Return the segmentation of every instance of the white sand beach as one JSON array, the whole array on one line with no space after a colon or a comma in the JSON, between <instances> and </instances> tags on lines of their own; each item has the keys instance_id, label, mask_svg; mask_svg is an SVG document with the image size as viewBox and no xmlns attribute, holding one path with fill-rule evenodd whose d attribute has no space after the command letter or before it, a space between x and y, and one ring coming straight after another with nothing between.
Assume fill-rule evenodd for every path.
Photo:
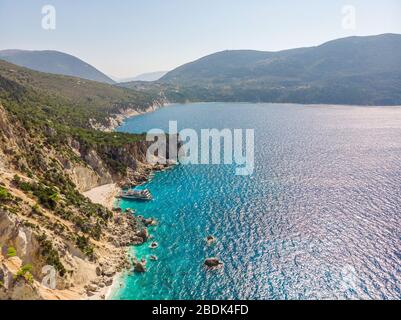
<instances>
[{"instance_id":1,"label":"white sand beach","mask_svg":"<svg viewBox=\"0 0 401 320\"><path fill-rule=\"evenodd\" d=\"M109 184L100 186L92 189L83 193L83 194L88 198L94 203L100 204L106 207L111 210L114 206L115 198L120 190L120 188L116 185L118 184L112 183L114 184Z\"/></svg>"}]
</instances>

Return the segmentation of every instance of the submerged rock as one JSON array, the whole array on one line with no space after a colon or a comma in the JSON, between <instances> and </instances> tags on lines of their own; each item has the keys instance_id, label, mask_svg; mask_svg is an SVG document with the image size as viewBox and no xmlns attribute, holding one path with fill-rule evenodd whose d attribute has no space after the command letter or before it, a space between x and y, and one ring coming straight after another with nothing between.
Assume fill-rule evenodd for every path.
<instances>
[{"instance_id":1,"label":"submerged rock","mask_svg":"<svg viewBox=\"0 0 401 320\"><path fill-rule=\"evenodd\" d=\"M209 235L208 237L207 235L206 241L208 245L210 245L216 242L217 240L217 238L211 235Z\"/></svg>"},{"instance_id":2,"label":"submerged rock","mask_svg":"<svg viewBox=\"0 0 401 320\"><path fill-rule=\"evenodd\" d=\"M152 218L147 218L149 219L143 219L142 222L147 226L153 226L157 225L157 221L156 220Z\"/></svg>"},{"instance_id":3,"label":"submerged rock","mask_svg":"<svg viewBox=\"0 0 401 320\"><path fill-rule=\"evenodd\" d=\"M156 242L152 242L150 246L149 247L149 248L154 249L158 247L158 243Z\"/></svg>"},{"instance_id":4,"label":"submerged rock","mask_svg":"<svg viewBox=\"0 0 401 320\"><path fill-rule=\"evenodd\" d=\"M141 229L141 230L137 232L136 236L137 236L143 239L144 242L148 240L149 236L149 232L148 232L147 228L145 228Z\"/></svg>"},{"instance_id":5,"label":"submerged rock","mask_svg":"<svg viewBox=\"0 0 401 320\"><path fill-rule=\"evenodd\" d=\"M140 262L136 262L134 266L134 271L138 273L142 273L146 272L146 267L144 263Z\"/></svg>"},{"instance_id":6,"label":"submerged rock","mask_svg":"<svg viewBox=\"0 0 401 320\"><path fill-rule=\"evenodd\" d=\"M204 263L207 267L212 268L220 267L224 264L217 258L213 257L211 258L207 258Z\"/></svg>"}]
</instances>

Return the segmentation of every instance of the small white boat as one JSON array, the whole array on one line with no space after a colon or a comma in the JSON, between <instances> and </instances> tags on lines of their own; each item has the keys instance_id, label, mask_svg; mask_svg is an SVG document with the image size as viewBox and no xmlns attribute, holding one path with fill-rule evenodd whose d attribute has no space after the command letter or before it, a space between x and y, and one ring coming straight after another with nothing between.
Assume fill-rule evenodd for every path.
<instances>
[{"instance_id":1,"label":"small white boat","mask_svg":"<svg viewBox=\"0 0 401 320\"><path fill-rule=\"evenodd\" d=\"M144 200L148 201L153 199L153 198L149 190L147 189L143 190L130 190L121 192L118 197L123 199L134 200Z\"/></svg>"}]
</instances>

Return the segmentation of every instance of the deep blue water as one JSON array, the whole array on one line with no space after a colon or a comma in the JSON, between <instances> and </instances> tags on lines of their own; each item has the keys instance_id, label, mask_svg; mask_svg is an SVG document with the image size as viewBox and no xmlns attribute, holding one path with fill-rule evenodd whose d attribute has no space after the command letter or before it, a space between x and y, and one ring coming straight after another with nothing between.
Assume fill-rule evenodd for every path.
<instances>
[{"instance_id":1,"label":"deep blue water","mask_svg":"<svg viewBox=\"0 0 401 320\"><path fill-rule=\"evenodd\" d=\"M155 254L160 259L156 262L147 261L148 271L144 274L127 274L122 280L122 288L114 294L115 299L342 299L401 299L401 108L384 108L249 104L202 103L185 105L173 105L152 113L130 119L118 130L130 132L142 132L154 128L167 129L169 120L178 120L179 128L255 128L255 173L251 176L234 176L234 165L180 165L169 171L159 173L144 187L149 188L156 199L147 203L122 201L121 208L132 208L145 217L154 217L161 223L150 231L160 246L156 249L149 249L147 244L133 249L139 258ZM222 270L208 271L202 265L207 256L218 256L224 263ZM207 246L204 239L210 233L219 239L214 246Z\"/></svg>"}]
</instances>

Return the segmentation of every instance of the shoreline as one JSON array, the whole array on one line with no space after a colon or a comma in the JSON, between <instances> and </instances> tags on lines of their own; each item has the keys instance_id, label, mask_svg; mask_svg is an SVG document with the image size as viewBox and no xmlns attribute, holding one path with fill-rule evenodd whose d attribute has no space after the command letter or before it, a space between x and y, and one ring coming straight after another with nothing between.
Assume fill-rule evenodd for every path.
<instances>
[{"instance_id":1,"label":"shoreline","mask_svg":"<svg viewBox=\"0 0 401 320\"><path fill-rule=\"evenodd\" d=\"M120 208L116 197L123 188L121 183L112 183L95 187L82 193L85 196L93 202L104 206L110 210L113 211ZM135 257L135 246L126 246L124 249L124 254L127 260L130 264L130 267L119 271L116 270L116 274L112 278L112 284L107 287L100 288L90 296L86 295L82 296L82 299L87 300L111 300L114 295L123 285L122 279L127 272L133 267L132 262L132 258ZM126 119L156 111L161 107L169 105L171 103L164 103L160 104L156 103L143 111L133 110L127 110L118 115L114 118L111 118L110 126L106 128L96 128L105 131L114 131L119 126L123 124ZM170 169L177 164L168 163L167 165L158 165L158 164L150 166L146 165L148 172L144 173L145 177L143 182L136 184L141 185L150 181L153 177L155 172L161 172ZM133 188L136 185L132 185Z\"/></svg>"},{"instance_id":2,"label":"shoreline","mask_svg":"<svg viewBox=\"0 0 401 320\"><path fill-rule=\"evenodd\" d=\"M123 248L126 259L129 263L131 267L127 267L120 271L116 270L116 274L110 278L113 280L111 285L106 287L100 288L90 296L86 295L81 296L81 299L86 300L111 300L115 293L121 288L123 284L122 280L125 274L131 270L133 266L132 263L132 259L135 258L135 245L130 245ZM122 189L122 186L116 183L112 183L93 188L83 193L83 195L89 198L92 202L100 204L108 208L109 210L114 211L120 208L116 197ZM141 183L136 184L141 185L150 181L154 176L154 172L163 172L175 166L177 164L170 164L166 165L154 165L146 175L146 179Z\"/></svg>"},{"instance_id":3,"label":"shoreline","mask_svg":"<svg viewBox=\"0 0 401 320\"><path fill-rule=\"evenodd\" d=\"M116 197L121 190L121 189L116 183L112 183L93 188L83 193L83 195L89 198L92 202L103 205L110 210L112 210L116 208L115 204L117 201ZM111 300L114 293L118 288L119 280L123 275L125 271L121 271L116 273L112 278L112 285L107 287L101 288L91 296L82 297L87 300ZM129 259L129 255L128 251L131 247L126 247L126 254Z\"/></svg>"},{"instance_id":4,"label":"shoreline","mask_svg":"<svg viewBox=\"0 0 401 320\"><path fill-rule=\"evenodd\" d=\"M119 113L109 117L108 120L110 125L105 126L97 123L93 123L92 126L95 129L107 132L112 132L116 130L120 126L124 123L124 121L130 118L138 116L157 111L159 109L167 106L172 104L167 101L157 101L153 104L143 110L139 110L134 108L130 108L125 110L123 110Z\"/></svg>"},{"instance_id":5,"label":"shoreline","mask_svg":"<svg viewBox=\"0 0 401 320\"><path fill-rule=\"evenodd\" d=\"M121 272L117 272L112 278L112 283L111 285L107 287L101 288L91 296L87 296L82 299L84 300L93 300L97 301L98 300L112 300L111 298L118 288L117 286L120 282L121 277L122 277L124 273L123 271Z\"/></svg>"}]
</instances>

